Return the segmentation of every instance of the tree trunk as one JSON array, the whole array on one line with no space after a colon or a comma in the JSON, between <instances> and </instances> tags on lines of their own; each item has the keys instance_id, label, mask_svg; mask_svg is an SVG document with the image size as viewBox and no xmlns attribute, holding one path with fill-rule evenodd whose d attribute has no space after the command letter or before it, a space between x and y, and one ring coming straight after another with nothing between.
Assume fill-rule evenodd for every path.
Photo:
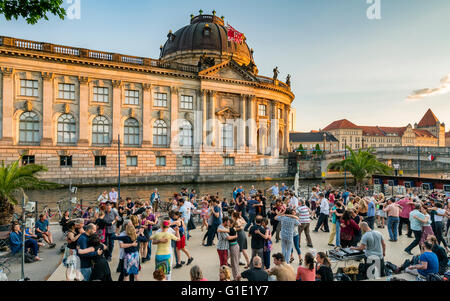
<instances>
[{"instance_id":1,"label":"tree trunk","mask_svg":"<svg viewBox=\"0 0 450 301\"><path fill-rule=\"evenodd\" d=\"M0 225L10 225L11 223L14 212L14 206L7 200L0 198Z\"/></svg>"}]
</instances>

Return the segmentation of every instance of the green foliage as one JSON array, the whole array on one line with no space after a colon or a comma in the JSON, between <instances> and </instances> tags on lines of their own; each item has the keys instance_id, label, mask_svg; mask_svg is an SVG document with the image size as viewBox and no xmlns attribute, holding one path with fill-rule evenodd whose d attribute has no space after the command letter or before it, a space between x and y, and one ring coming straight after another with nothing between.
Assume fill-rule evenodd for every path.
<instances>
[{"instance_id":1,"label":"green foliage","mask_svg":"<svg viewBox=\"0 0 450 301\"><path fill-rule=\"evenodd\" d=\"M13 18L16 20L21 17L25 18L28 24L36 24L39 20L43 19L48 20L47 13L50 13L57 16L61 19L64 19L66 12L62 5L64 0L0 0L0 14L4 15L5 19L9 21Z\"/></svg>"},{"instance_id":2,"label":"green foliage","mask_svg":"<svg viewBox=\"0 0 450 301\"><path fill-rule=\"evenodd\" d=\"M370 177L374 174L379 174L388 175L392 173L393 169L387 165L377 160L372 147L366 150L361 150L355 151L349 147L347 148L350 153L347 158L341 161L330 163L327 170L347 171L351 173L358 184L361 184L366 177Z\"/></svg>"},{"instance_id":3,"label":"green foliage","mask_svg":"<svg viewBox=\"0 0 450 301\"><path fill-rule=\"evenodd\" d=\"M305 149L304 149L302 144L301 143L297 149L297 150L303 157L306 153Z\"/></svg>"},{"instance_id":4,"label":"green foliage","mask_svg":"<svg viewBox=\"0 0 450 301\"><path fill-rule=\"evenodd\" d=\"M30 189L39 190L57 188L59 185L41 180L37 178L37 174L47 170L44 166L31 164L23 166L19 165L21 158L7 166L6 167L3 161L0 167L0 210L2 214L0 214L0 224L4 223L13 212L13 206L18 204L17 195L21 190Z\"/></svg>"},{"instance_id":5,"label":"green foliage","mask_svg":"<svg viewBox=\"0 0 450 301\"><path fill-rule=\"evenodd\" d=\"M319 155L323 154L322 153L322 149L321 151L319 144L316 144L316 145L315 149L313 153Z\"/></svg>"}]
</instances>

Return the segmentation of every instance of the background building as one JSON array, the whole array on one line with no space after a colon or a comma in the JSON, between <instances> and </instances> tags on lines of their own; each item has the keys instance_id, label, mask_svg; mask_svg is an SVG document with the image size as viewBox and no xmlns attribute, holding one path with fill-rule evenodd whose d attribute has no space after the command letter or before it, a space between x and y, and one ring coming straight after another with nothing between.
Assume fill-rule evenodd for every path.
<instances>
[{"instance_id":1,"label":"background building","mask_svg":"<svg viewBox=\"0 0 450 301\"><path fill-rule=\"evenodd\" d=\"M329 133L325 132L313 132L307 133L295 132L290 134L290 141L291 151L295 151L301 144L304 150L315 150L318 144L322 151L324 150L327 152L333 152L338 150L339 144L338 140L334 136Z\"/></svg>"},{"instance_id":2,"label":"background building","mask_svg":"<svg viewBox=\"0 0 450 301\"><path fill-rule=\"evenodd\" d=\"M413 128L410 124L404 127L365 126L359 126L345 119L339 120L333 122L322 130L336 137L340 144L339 148L342 149L346 145L354 149L374 147L425 146L438 147L445 146L445 124L439 122L433 112L429 109L419 123L416 123Z\"/></svg>"},{"instance_id":3,"label":"background building","mask_svg":"<svg viewBox=\"0 0 450 301\"><path fill-rule=\"evenodd\" d=\"M23 155L23 163L45 164L49 171L41 175L46 179L60 183L87 184L107 184L116 182L119 163L117 148L120 135L122 182L129 183L249 180L283 176L287 174L287 154L289 147L289 116L294 95L288 85L278 80L276 73L272 78L260 76L253 58L253 50L243 41L228 40L224 20L213 15L199 15L191 18L190 24L173 33L169 32L159 60L4 37L0 37L0 125L0 159L8 163Z\"/></svg>"}]
</instances>

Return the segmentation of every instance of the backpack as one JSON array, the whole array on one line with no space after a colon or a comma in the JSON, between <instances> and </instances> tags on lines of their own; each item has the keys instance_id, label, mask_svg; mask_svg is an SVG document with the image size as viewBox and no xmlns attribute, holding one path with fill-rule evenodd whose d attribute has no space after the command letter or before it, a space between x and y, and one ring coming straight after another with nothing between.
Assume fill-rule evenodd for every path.
<instances>
[{"instance_id":1,"label":"backpack","mask_svg":"<svg viewBox=\"0 0 450 301\"><path fill-rule=\"evenodd\" d=\"M35 262L35 258L32 254L28 253L25 253L24 259L25 263L31 263Z\"/></svg>"}]
</instances>

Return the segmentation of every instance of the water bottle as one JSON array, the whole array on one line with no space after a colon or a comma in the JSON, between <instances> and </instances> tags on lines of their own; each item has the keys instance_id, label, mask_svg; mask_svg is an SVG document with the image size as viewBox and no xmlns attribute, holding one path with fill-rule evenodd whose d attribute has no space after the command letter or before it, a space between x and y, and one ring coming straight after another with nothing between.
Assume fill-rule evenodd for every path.
<instances>
[{"instance_id":1,"label":"water bottle","mask_svg":"<svg viewBox=\"0 0 450 301\"><path fill-rule=\"evenodd\" d=\"M7 276L3 271L4 270L0 269L0 281L8 281L8 277Z\"/></svg>"}]
</instances>

